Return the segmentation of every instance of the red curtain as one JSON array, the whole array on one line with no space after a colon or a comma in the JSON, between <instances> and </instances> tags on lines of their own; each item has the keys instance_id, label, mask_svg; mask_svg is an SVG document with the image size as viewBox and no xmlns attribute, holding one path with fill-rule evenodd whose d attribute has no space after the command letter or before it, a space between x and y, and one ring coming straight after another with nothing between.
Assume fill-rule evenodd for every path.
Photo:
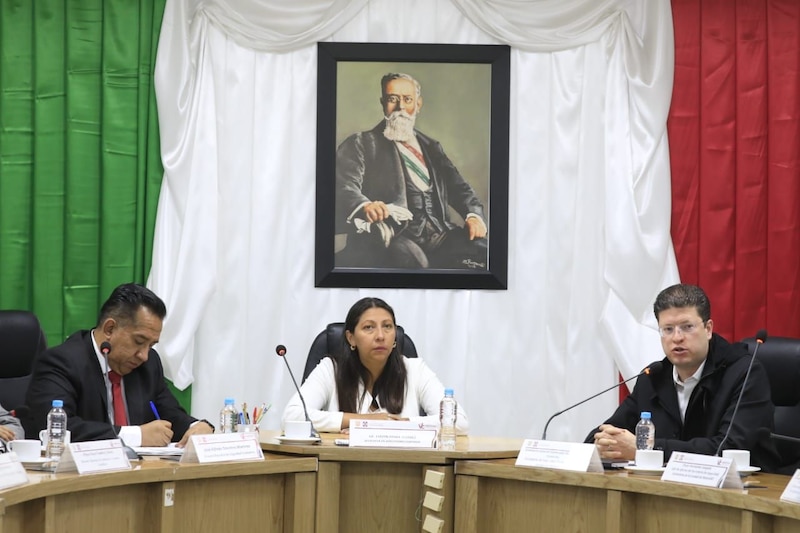
<instances>
[{"instance_id":1,"label":"red curtain","mask_svg":"<svg viewBox=\"0 0 800 533\"><path fill-rule=\"evenodd\" d=\"M800 337L800 129L800 0L672 0L675 37L675 82L668 126L672 172L672 235L682 282L703 286L710 298L716 331L732 341L754 335L758 329L766 328L770 335Z\"/></svg>"}]
</instances>

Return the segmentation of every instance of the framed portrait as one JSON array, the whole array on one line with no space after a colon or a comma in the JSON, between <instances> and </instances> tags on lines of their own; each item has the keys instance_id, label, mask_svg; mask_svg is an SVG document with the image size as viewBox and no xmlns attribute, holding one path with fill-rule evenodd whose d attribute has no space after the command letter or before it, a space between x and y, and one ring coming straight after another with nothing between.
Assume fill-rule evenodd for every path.
<instances>
[{"instance_id":1,"label":"framed portrait","mask_svg":"<svg viewBox=\"0 0 800 533\"><path fill-rule=\"evenodd\" d=\"M318 43L315 287L507 289L508 255L508 169L510 48L496 45L385 44L381 43Z\"/></svg>"}]
</instances>

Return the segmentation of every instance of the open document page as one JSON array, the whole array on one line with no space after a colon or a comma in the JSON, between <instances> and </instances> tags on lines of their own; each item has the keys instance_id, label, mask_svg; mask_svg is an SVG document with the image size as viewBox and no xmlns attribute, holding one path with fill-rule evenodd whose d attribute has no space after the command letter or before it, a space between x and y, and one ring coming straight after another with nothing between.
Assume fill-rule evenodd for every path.
<instances>
[{"instance_id":1,"label":"open document page","mask_svg":"<svg viewBox=\"0 0 800 533\"><path fill-rule=\"evenodd\" d=\"M181 456L183 453L183 448L177 447L176 443L170 443L169 445L162 447L133 447L134 451L141 456Z\"/></svg>"}]
</instances>

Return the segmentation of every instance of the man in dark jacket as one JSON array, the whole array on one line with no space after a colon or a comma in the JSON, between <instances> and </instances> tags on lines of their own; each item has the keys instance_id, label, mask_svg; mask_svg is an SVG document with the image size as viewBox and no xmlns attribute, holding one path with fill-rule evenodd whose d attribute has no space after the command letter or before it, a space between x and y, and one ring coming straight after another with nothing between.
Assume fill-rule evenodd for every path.
<instances>
[{"instance_id":1,"label":"man in dark jacket","mask_svg":"<svg viewBox=\"0 0 800 533\"><path fill-rule=\"evenodd\" d=\"M117 287L102 307L97 325L93 330L82 330L73 334L62 344L47 350L37 357L27 395L29 415L22 420L28 438L38 438L39 430L46 427L46 419L52 400L62 400L68 419L67 426L72 442L120 438L129 446L165 446L172 440L184 446L191 435L213 432L214 427L205 421L199 421L185 412L167 387L160 359L153 347L159 340L166 308L162 300L146 287L130 283Z\"/></svg>"},{"instance_id":2,"label":"man in dark jacket","mask_svg":"<svg viewBox=\"0 0 800 533\"><path fill-rule=\"evenodd\" d=\"M5 451L5 443L12 440L20 439L24 439L25 435L24 431L20 422L17 418L7 411L0 404L0 452Z\"/></svg>"},{"instance_id":3,"label":"man in dark jacket","mask_svg":"<svg viewBox=\"0 0 800 533\"><path fill-rule=\"evenodd\" d=\"M709 300L703 290L693 285L678 284L664 289L657 297L654 306L663 348L666 355L661 372L639 378L634 390L607 421L588 436L587 442L595 442L602 458L610 460L634 460L636 445L634 431L642 411L650 411L656 429L655 448L663 450L666 460L674 450L714 456L727 433L723 449L745 449L751 451L751 464L773 472L779 464L779 456L768 435L773 426L774 407L771 401L769 382L765 371L757 359L754 363L732 425L731 420L751 358L742 343L732 344L713 332Z\"/></svg>"}]
</instances>

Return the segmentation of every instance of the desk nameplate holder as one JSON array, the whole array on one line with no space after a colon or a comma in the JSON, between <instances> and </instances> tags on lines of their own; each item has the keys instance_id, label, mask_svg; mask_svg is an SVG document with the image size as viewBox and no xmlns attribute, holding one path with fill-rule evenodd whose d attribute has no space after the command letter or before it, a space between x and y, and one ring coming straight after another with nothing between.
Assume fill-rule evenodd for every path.
<instances>
[{"instance_id":1,"label":"desk nameplate holder","mask_svg":"<svg viewBox=\"0 0 800 533\"><path fill-rule=\"evenodd\" d=\"M56 473L70 472L78 470L79 475L113 471L130 470L131 466L123 447L121 439L109 439L107 440L91 441L72 443L66 445L55 469Z\"/></svg>"},{"instance_id":2,"label":"desk nameplate holder","mask_svg":"<svg viewBox=\"0 0 800 533\"><path fill-rule=\"evenodd\" d=\"M437 426L408 421L353 419L350 422L349 447L375 447L433 449L437 448L437 438L438 430Z\"/></svg>"},{"instance_id":3,"label":"desk nameplate holder","mask_svg":"<svg viewBox=\"0 0 800 533\"><path fill-rule=\"evenodd\" d=\"M191 436L179 463L208 463L238 461L264 460L257 432L246 432L244 433L226 433L195 435Z\"/></svg>"},{"instance_id":4,"label":"desk nameplate holder","mask_svg":"<svg viewBox=\"0 0 800 533\"><path fill-rule=\"evenodd\" d=\"M536 467L583 472L597 472L602 473L604 469L595 445L593 444L526 439L523 443L516 461L516 466Z\"/></svg>"},{"instance_id":5,"label":"desk nameplate holder","mask_svg":"<svg viewBox=\"0 0 800 533\"><path fill-rule=\"evenodd\" d=\"M0 489L4 489L28 483L29 481L27 474L20 460L15 452L9 452L4 454L0 454Z\"/></svg>"},{"instance_id":6,"label":"desk nameplate holder","mask_svg":"<svg viewBox=\"0 0 800 533\"><path fill-rule=\"evenodd\" d=\"M800 503L800 469L796 470L780 497L780 500L793 503Z\"/></svg>"},{"instance_id":7,"label":"desk nameplate holder","mask_svg":"<svg viewBox=\"0 0 800 533\"><path fill-rule=\"evenodd\" d=\"M673 452L662 476L661 480L715 488L729 488L743 490L744 486L733 459L685 452Z\"/></svg>"}]
</instances>

